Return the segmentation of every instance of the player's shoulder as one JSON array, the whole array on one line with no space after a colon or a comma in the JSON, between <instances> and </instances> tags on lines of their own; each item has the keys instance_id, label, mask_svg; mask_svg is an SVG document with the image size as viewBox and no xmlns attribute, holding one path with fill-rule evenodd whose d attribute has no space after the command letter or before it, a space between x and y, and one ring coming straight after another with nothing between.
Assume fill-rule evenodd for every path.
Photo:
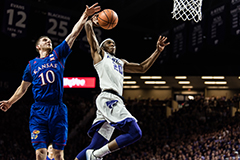
<instances>
[{"instance_id":1,"label":"player's shoulder","mask_svg":"<svg viewBox=\"0 0 240 160\"><path fill-rule=\"evenodd\" d=\"M64 56L65 57L71 53L72 51L67 42L66 41L65 39L64 41L54 48L53 51L55 53L59 56L61 57Z\"/></svg>"},{"instance_id":2,"label":"player's shoulder","mask_svg":"<svg viewBox=\"0 0 240 160\"><path fill-rule=\"evenodd\" d=\"M61 43L56 46L53 50L54 50L64 47L68 47L69 49L68 42L67 44L66 40L63 40Z\"/></svg>"},{"instance_id":3,"label":"player's shoulder","mask_svg":"<svg viewBox=\"0 0 240 160\"><path fill-rule=\"evenodd\" d=\"M39 58L38 57L34 57L36 58L29 60L30 65L31 64L33 64L37 63L37 62Z\"/></svg>"}]
</instances>

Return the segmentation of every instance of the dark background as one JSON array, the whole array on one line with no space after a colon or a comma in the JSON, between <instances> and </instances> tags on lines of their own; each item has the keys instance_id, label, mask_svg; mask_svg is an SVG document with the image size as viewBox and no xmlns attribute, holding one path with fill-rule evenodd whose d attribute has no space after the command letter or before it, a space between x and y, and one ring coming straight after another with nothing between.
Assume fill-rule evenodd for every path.
<instances>
[{"instance_id":1,"label":"dark background","mask_svg":"<svg viewBox=\"0 0 240 160\"><path fill-rule=\"evenodd\" d=\"M151 75L238 75L239 65L239 35L233 33L232 25L231 4L229 0L204 0L202 9L203 15L203 20L198 23L172 19L173 1L167 0L150 0L146 1L142 0L100 0L99 5L104 9L111 8L117 12L119 17L119 24L113 29L108 31L100 29L101 35L101 41L105 38L110 37L116 41L117 49L117 57L126 59L130 62L141 62L147 58L154 50L158 36L162 34L168 36L171 43L162 54L152 67L146 74ZM54 12L71 17L68 23L68 35L74 25L78 20L85 9L85 5L91 5L95 3L95 0L82 1L70 0L15 0L14 2L28 6L27 17L25 30L26 32L24 36L17 37L13 37L3 31L4 26L7 22L4 17L9 18L6 7L11 1L0 1L1 16L0 23L2 23L2 32L0 32L1 48L1 60L0 67L1 79L14 75L21 75L17 77L20 81L21 76L29 60L34 58L39 55L35 50L35 40L42 35L47 35L46 30L54 24L48 22L47 12ZM65 76L97 76L92 64L92 60L88 50L87 44L84 40L85 30L83 29L80 35L74 44L72 53L67 60L65 72ZM222 20L217 25L216 33L218 44L212 44L215 39L211 39L212 27L212 22L215 15L211 15L212 11L222 5L224 5L224 11L218 15ZM192 39L192 35L191 31L194 25L198 25L199 23L202 28L202 32L200 36L202 43L197 51L191 48ZM175 28L184 24L184 29L179 31ZM182 36L179 40L175 38L178 32ZM62 37L55 37L59 40L54 44L58 44ZM181 51L177 42L183 45ZM19 16L14 15L14 23ZM240 4L236 0L235 7ZM236 19L240 19L238 13ZM240 29L239 25L236 29Z\"/></svg>"},{"instance_id":2,"label":"dark background","mask_svg":"<svg viewBox=\"0 0 240 160\"><path fill-rule=\"evenodd\" d=\"M99 3L103 9L110 8L116 11L119 17L119 23L113 30L107 31L101 29L96 31L100 34L101 41L105 38L110 37L116 41L117 49L117 57L126 59L130 62L141 62L151 55L155 49L158 36L162 34L168 36L170 44L155 63L145 75L156 75L165 76L180 75L195 76L206 75L239 76L239 51L240 41L239 37L240 23L239 25L240 18L237 7L240 3L240 0L203 0L203 20L197 24L192 22L172 19L173 0L100 0ZM90 6L97 1L90 0L15 0L15 2L8 0L0 0L0 20L1 26L0 37L1 41L0 82L0 95L1 99L8 99L20 83L23 72L29 61L39 55L35 50L35 41L39 36L44 35L52 36L47 34L47 30L53 26L53 23L49 23L48 12L57 13L71 17L67 26L68 34L83 12L86 4ZM214 132L230 124L238 124L230 119L229 106L224 99L218 101L218 107L213 107L213 109L219 109L219 115L226 113L227 117L222 117L221 122L218 115L212 116L205 124L194 120L198 117L192 114L193 108L199 105L200 101L192 104L188 108L176 113L176 117L166 121L165 116L165 101L161 102L154 107L147 107L148 102L144 100L140 102L136 102L135 105L127 104L128 108L133 115L136 116L143 131L143 135L148 135L137 144L137 152L132 148L128 148L120 152L115 153L121 155L125 152L136 153L140 155L139 148L152 146L146 150L149 152L153 150L155 146L164 144L169 131L174 128L185 128L178 137L174 132L170 133L171 141L178 141L180 137L184 137L188 140L190 136L194 136L202 134ZM29 108L33 102L32 93L28 91L26 95L14 105L15 109L11 109L5 113L0 111L0 117L2 117L0 128L4 132L0 136L6 143L0 145L1 151L8 157L11 152L14 156L25 155L29 159L34 159L34 151L30 142L30 135L28 127ZM97 76L95 72L85 37L85 31L83 30L72 48L73 52L69 57L66 63L65 76ZM75 127L93 105L94 96L91 95L98 93L94 89L66 90L64 100L69 109L69 132ZM92 121L88 124L84 125L77 134L76 138L69 140L65 151L65 155L73 159L81 149L88 145L91 139L87 138L86 133L90 126ZM21 23L26 25L23 34L15 35L10 32L6 32L6 28L22 29L15 26L21 19L22 9L13 8L8 8L10 3L21 4L25 7L23 11L26 15L26 20ZM198 34L197 45L191 46L194 37L192 33L193 29L196 25L200 25L201 30ZM61 33L60 26L61 19L54 18L57 22L56 31ZM63 37L54 36L52 41L57 44ZM9 16L14 10L13 20L11 25L9 25ZM197 112L207 113L204 109L197 107ZM235 17L231 16L233 12L237 15ZM240 122L237 118L235 122ZM234 6L230 5L233 1ZM231 11L235 8L236 11Z\"/></svg>"}]
</instances>

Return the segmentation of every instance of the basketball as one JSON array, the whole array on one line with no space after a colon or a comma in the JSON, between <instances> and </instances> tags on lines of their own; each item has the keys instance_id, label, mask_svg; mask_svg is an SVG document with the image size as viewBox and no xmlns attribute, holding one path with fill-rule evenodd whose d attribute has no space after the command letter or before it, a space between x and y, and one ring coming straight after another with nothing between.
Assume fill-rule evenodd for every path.
<instances>
[{"instance_id":1,"label":"basketball","mask_svg":"<svg viewBox=\"0 0 240 160\"><path fill-rule=\"evenodd\" d=\"M113 29L115 26L116 28L116 26L118 22L118 16L116 12L111 9L106 9L102 11L101 11L98 16L98 24L99 24L101 28L108 30Z\"/></svg>"}]
</instances>

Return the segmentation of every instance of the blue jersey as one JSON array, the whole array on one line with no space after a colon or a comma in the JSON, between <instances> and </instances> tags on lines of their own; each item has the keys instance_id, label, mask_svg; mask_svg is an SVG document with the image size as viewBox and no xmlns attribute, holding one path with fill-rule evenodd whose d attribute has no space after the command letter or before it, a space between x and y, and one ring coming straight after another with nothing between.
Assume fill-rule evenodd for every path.
<instances>
[{"instance_id":1,"label":"blue jersey","mask_svg":"<svg viewBox=\"0 0 240 160\"><path fill-rule=\"evenodd\" d=\"M51 159L47 156L46 160L56 160L54 159L55 158Z\"/></svg>"},{"instance_id":2,"label":"blue jersey","mask_svg":"<svg viewBox=\"0 0 240 160\"><path fill-rule=\"evenodd\" d=\"M60 102L62 102L63 92L63 77L65 62L71 51L65 39L62 43L55 48L54 49L51 54L44 58L40 58L36 57L35 59L29 61L29 63L26 68L23 75L22 80L30 82L33 84L32 89L33 94L35 102L52 104L56 104Z\"/></svg>"}]
</instances>

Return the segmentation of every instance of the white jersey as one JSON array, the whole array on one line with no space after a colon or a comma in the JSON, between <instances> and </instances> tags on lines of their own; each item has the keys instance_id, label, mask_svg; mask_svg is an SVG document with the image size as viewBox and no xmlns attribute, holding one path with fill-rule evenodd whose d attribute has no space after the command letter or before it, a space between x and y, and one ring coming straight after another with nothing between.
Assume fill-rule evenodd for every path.
<instances>
[{"instance_id":1,"label":"white jersey","mask_svg":"<svg viewBox=\"0 0 240 160\"><path fill-rule=\"evenodd\" d=\"M125 124L126 123L132 121L136 121L137 123L137 119L133 116L131 114L127 109L125 106L124 101L118 96L114 94L107 92L101 92L103 93L99 94L96 100L96 105L97 109L96 114L96 118L94 119L92 128L94 128L98 121L99 122L105 121L108 123L104 123L98 131L98 133L104 137L109 141L111 137L114 130L114 125L117 126L119 122L119 126L123 126L123 120ZM104 56L102 60L96 64L94 66L98 74L100 83L100 87L102 91L107 90L111 90L109 89L116 91L120 95L122 95L123 89L123 82L124 78L123 71L124 62L121 60L110 54L106 52L105 52ZM93 133L88 134L91 136L92 134Z\"/></svg>"},{"instance_id":2,"label":"white jersey","mask_svg":"<svg viewBox=\"0 0 240 160\"><path fill-rule=\"evenodd\" d=\"M106 52L105 53L103 59L99 62L94 65L95 68L98 74L100 83L100 87L102 91L104 90L108 90L110 89L115 91L118 92L119 95L122 95L123 89L123 85L124 75L123 70L124 62L121 60L110 54Z\"/></svg>"}]
</instances>

